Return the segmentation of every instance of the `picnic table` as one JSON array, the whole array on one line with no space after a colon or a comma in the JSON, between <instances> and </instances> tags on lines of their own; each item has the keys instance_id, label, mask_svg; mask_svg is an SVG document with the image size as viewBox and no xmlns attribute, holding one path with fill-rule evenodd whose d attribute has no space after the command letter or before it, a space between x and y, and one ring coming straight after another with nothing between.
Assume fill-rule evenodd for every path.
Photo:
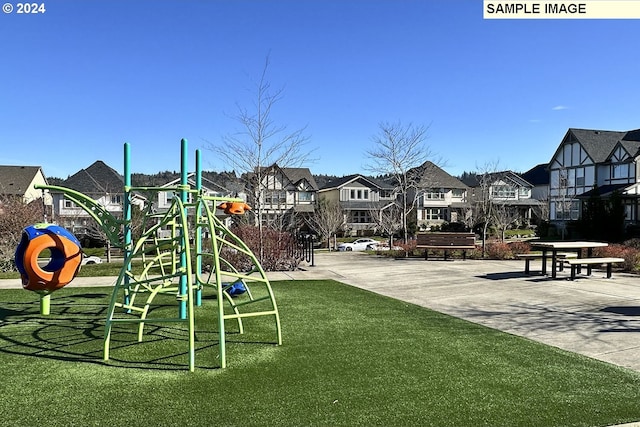
<instances>
[{"instance_id":1,"label":"picnic table","mask_svg":"<svg viewBox=\"0 0 640 427\"><path fill-rule=\"evenodd\" d=\"M579 271L581 260L585 260L582 256L582 250L587 249L587 259L592 258L593 262L597 259L592 256L594 248L609 246L606 242L583 241L555 241L541 242L531 242L532 248L542 251L542 275L546 274L547 265L546 261L548 252L551 252L551 277L556 279L557 268L558 252L576 252L577 259L571 261L572 269L572 278L576 277L575 276L576 267ZM588 264L588 274L591 274L591 263L587 260L584 264Z\"/></svg>"}]
</instances>

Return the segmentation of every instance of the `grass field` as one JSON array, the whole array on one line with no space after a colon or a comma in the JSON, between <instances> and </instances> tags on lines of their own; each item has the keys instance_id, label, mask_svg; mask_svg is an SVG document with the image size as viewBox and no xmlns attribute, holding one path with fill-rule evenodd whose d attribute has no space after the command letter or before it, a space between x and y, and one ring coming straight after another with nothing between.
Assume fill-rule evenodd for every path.
<instances>
[{"instance_id":1,"label":"grass field","mask_svg":"<svg viewBox=\"0 0 640 427\"><path fill-rule=\"evenodd\" d=\"M231 334L227 349L228 369L218 369L213 297L207 295L197 313L197 371L188 373L186 333L182 324L149 325L143 343L136 343L132 331L121 327L114 333L110 361L102 361L102 336L110 288L67 288L53 294L50 317L39 316L38 295L22 290L0 290L0 369L3 389L0 404L0 425L15 426L486 426L601 426L640 420L640 374L332 281L273 282L283 323L283 346L274 346L273 324L266 318L247 319L245 335ZM165 297L155 311L177 311L175 298Z\"/></svg>"}]
</instances>

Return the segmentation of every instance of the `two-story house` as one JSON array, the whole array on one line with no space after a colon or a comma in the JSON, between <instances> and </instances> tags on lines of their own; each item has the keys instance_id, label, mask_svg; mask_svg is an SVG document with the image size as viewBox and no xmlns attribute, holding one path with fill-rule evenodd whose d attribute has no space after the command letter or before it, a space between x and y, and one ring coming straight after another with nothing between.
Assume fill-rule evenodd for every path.
<instances>
[{"instance_id":1,"label":"two-story house","mask_svg":"<svg viewBox=\"0 0 640 427\"><path fill-rule=\"evenodd\" d=\"M124 194L124 180L121 175L102 161L98 160L88 167L77 172L62 182L60 186L82 193L92 199L117 218L123 218ZM51 194L53 202L53 221L64 227L72 233L86 245L93 241L102 239L100 231L91 217L87 212L65 196L63 192L51 190ZM145 198L134 193L132 203L142 207Z\"/></svg>"},{"instance_id":2,"label":"two-story house","mask_svg":"<svg viewBox=\"0 0 640 427\"><path fill-rule=\"evenodd\" d=\"M432 162L428 161L411 171L412 175L416 176L416 188L410 199L415 198L417 227L422 230L429 229L433 226L439 226L446 222L464 222L470 207L467 198L468 187L461 181L454 177Z\"/></svg>"},{"instance_id":3,"label":"two-story house","mask_svg":"<svg viewBox=\"0 0 640 427\"><path fill-rule=\"evenodd\" d=\"M344 213L347 234L354 235L363 235L370 234L376 231L378 223L375 217L380 215L381 211L391 206L394 202L393 187L381 181L356 174L329 181L318 193L320 198L330 201L338 202Z\"/></svg>"},{"instance_id":4,"label":"two-story house","mask_svg":"<svg viewBox=\"0 0 640 427\"><path fill-rule=\"evenodd\" d=\"M249 183L249 192L248 203L253 209L254 214L261 216L260 221L264 224L268 224L281 228L294 228L298 226L298 217L314 213L318 187L309 169L305 168L282 168L275 164L271 166L262 168L258 171L244 176L245 181Z\"/></svg>"},{"instance_id":5,"label":"two-story house","mask_svg":"<svg viewBox=\"0 0 640 427\"><path fill-rule=\"evenodd\" d=\"M570 128L565 135L548 165L550 179L549 208L551 221L577 220L581 218L582 210L582 201L588 198L592 191L597 191L601 198L606 198L616 191L622 196L627 222L638 222L638 201L640 194L638 177L640 150L640 129L628 131L613 131L578 129Z\"/></svg>"},{"instance_id":6,"label":"two-story house","mask_svg":"<svg viewBox=\"0 0 640 427\"><path fill-rule=\"evenodd\" d=\"M48 193L43 194L42 190L36 189L34 185L47 185L47 180L40 166L24 166L0 165L0 195L12 198L19 198L25 203L30 203L38 199L44 198L44 203L47 207L51 205L51 198Z\"/></svg>"},{"instance_id":7,"label":"two-story house","mask_svg":"<svg viewBox=\"0 0 640 427\"><path fill-rule=\"evenodd\" d=\"M464 181L470 187L471 195L470 200L475 205L476 215L481 208L482 201L492 204L491 212L493 217L492 222L499 223L503 227L514 225L527 227L533 224L537 224L544 215L542 207L546 202L537 199L533 197L535 186L529 182L520 174L510 171L500 171L470 176ZM544 195L544 190L540 188L540 197Z\"/></svg>"}]
</instances>

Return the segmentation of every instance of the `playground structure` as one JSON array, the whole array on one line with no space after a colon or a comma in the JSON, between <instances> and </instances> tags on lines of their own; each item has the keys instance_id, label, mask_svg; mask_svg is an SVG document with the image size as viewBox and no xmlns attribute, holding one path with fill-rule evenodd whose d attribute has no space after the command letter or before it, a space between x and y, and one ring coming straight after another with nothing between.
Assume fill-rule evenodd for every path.
<instances>
[{"instance_id":1,"label":"playground structure","mask_svg":"<svg viewBox=\"0 0 640 427\"><path fill-rule=\"evenodd\" d=\"M187 323L189 371L195 370L195 307L202 305L202 292L211 288L215 297L220 368L226 368L226 321L234 321L240 334L244 333L243 318L264 316L273 318L275 330L275 344L282 345L280 318L274 294L269 281L258 260L249 247L239 238L215 215L216 209L222 209L227 214L241 214L251 208L241 199L213 197L205 195L202 188L202 173L200 153L196 151L195 189L189 185L187 177L187 140L181 140L181 183L173 188L161 187L132 187L131 182L130 145L124 144L124 193L123 218L119 220L93 199L79 192L64 187L44 185L36 188L58 191L88 213L99 225L114 248L120 248L124 255L123 265L114 287L107 312L104 337L104 361L109 360L114 325L132 324L137 327L137 341L143 341L145 325L172 322ZM134 240L132 230L132 212L131 197L133 192L143 192L151 194L174 191L171 206L164 212L154 212L152 203L146 203L143 225ZM77 260L79 268L81 256L69 257L65 255L70 249L59 250L50 242L44 242L36 248L30 248L26 239L24 249L37 258L39 251L49 248L53 254L50 270L73 267L68 262ZM23 288L38 291L48 299L50 293L69 282L52 285L55 272L42 278L23 274ZM154 300L158 295L174 295L177 302L177 313L175 317L153 317ZM248 270L239 271L227 258L227 254L244 256L251 266ZM75 276L76 268L70 279Z\"/></svg>"}]
</instances>

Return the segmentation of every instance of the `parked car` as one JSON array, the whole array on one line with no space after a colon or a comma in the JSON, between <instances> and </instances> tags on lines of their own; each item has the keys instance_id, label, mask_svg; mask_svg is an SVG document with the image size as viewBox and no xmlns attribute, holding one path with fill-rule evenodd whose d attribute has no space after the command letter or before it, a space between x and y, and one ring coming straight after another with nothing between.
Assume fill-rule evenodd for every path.
<instances>
[{"instance_id":1,"label":"parked car","mask_svg":"<svg viewBox=\"0 0 640 427\"><path fill-rule=\"evenodd\" d=\"M87 256L83 253L83 258L81 262L81 265L95 264L100 264L102 263L102 259L100 257L96 256Z\"/></svg>"},{"instance_id":2,"label":"parked car","mask_svg":"<svg viewBox=\"0 0 640 427\"><path fill-rule=\"evenodd\" d=\"M373 246L379 244L379 241L369 238L361 238L349 243L342 243L338 244L338 251L362 251L367 250L369 245Z\"/></svg>"}]
</instances>

